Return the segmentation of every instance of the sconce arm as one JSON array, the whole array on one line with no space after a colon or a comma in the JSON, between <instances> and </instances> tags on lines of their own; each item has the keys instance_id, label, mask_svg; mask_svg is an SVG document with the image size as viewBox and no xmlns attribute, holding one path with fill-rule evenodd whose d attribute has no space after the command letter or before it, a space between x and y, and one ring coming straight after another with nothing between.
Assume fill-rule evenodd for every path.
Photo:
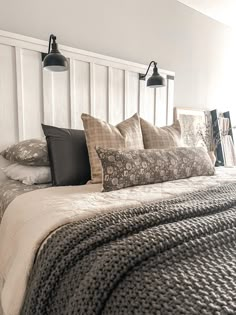
<instances>
[{"instance_id":1,"label":"sconce arm","mask_svg":"<svg viewBox=\"0 0 236 315\"><path fill-rule=\"evenodd\" d=\"M139 74L139 80L145 80L146 77L152 64L154 64L155 69L157 66L157 62L153 61L151 61L145 74Z\"/></svg>"}]
</instances>

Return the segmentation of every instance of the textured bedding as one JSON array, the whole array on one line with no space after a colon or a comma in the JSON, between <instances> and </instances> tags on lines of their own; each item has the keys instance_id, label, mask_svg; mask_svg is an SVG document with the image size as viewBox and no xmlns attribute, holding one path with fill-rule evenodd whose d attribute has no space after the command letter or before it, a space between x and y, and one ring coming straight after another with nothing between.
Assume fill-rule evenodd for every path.
<instances>
[{"instance_id":1,"label":"textured bedding","mask_svg":"<svg viewBox=\"0 0 236 315\"><path fill-rule=\"evenodd\" d=\"M225 183L231 183L236 181L236 169L229 169L223 168L217 170L215 176L205 177L197 177L151 185L134 187L107 193L101 193L101 185L67 186L69 187L54 187L33 191L19 196L13 201L9 205L4 215L0 228L0 284L1 302L5 315L18 315L23 302L28 280L36 255L41 245L48 236L54 231L65 224L76 222L96 216L96 215L138 207L150 202L156 202L162 199L172 198L178 195L214 186L218 186Z\"/></svg>"},{"instance_id":2,"label":"textured bedding","mask_svg":"<svg viewBox=\"0 0 236 315\"><path fill-rule=\"evenodd\" d=\"M236 183L192 193L176 198L121 211L102 215L79 222L67 224L50 237L41 251L32 271L21 315L64 314L84 314L88 315L101 314L107 315L119 314L236 314L235 290L236 284Z\"/></svg>"},{"instance_id":3,"label":"textured bedding","mask_svg":"<svg viewBox=\"0 0 236 315\"><path fill-rule=\"evenodd\" d=\"M2 217L7 207L10 203L12 201L18 196L27 192L29 192L38 189L49 187L49 185L25 185L18 181L11 180L7 180L2 183L0 183L0 223L2 218Z\"/></svg>"}]
</instances>

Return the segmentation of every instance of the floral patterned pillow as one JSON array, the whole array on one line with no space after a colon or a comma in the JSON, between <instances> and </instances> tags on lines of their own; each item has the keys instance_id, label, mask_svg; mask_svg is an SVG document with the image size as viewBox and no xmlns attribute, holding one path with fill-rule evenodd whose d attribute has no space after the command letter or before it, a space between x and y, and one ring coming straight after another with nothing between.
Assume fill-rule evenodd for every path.
<instances>
[{"instance_id":1,"label":"floral patterned pillow","mask_svg":"<svg viewBox=\"0 0 236 315\"><path fill-rule=\"evenodd\" d=\"M0 154L6 159L12 162L16 162L23 165L34 166L48 166L49 164L47 145L46 141L43 141L39 139L32 139L28 140L22 141L17 144L13 145L9 147Z\"/></svg>"},{"instance_id":2,"label":"floral patterned pillow","mask_svg":"<svg viewBox=\"0 0 236 315\"><path fill-rule=\"evenodd\" d=\"M103 191L111 191L133 186L150 184L186 178L196 176L205 176L214 175L215 169L208 154L204 148L184 148L158 149L134 150L125 150L105 149L97 147L97 153L101 161L103 170Z\"/></svg>"}]
</instances>

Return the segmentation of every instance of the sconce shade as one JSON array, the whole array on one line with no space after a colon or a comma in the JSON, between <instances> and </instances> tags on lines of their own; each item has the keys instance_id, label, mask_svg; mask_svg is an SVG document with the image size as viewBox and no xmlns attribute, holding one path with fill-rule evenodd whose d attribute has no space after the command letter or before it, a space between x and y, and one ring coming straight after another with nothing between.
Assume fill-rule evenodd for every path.
<instances>
[{"instance_id":1,"label":"sconce shade","mask_svg":"<svg viewBox=\"0 0 236 315\"><path fill-rule=\"evenodd\" d=\"M156 67L154 67L152 76L148 78L147 83L147 87L154 88L162 87L165 86L165 80L158 72Z\"/></svg>"},{"instance_id":2,"label":"sconce shade","mask_svg":"<svg viewBox=\"0 0 236 315\"><path fill-rule=\"evenodd\" d=\"M65 56L64 56L59 52L58 47L56 41L56 36L52 35L50 35L49 42L48 53L45 57L43 61L43 67L48 70L56 72L59 72L68 70L68 62ZM52 47L51 51L50 52L51 44L51 40L53 40Z\"/></svg>"},{"instance_id":3,"label":"sconce shade","mask_svg":"<svg viewBox=\"0 0 236 315\"><path fill-rule=\"evenodd\" d=\"M48 70L53 71L59 72L62 71L66 71L68 66L68 62L66 58L60 53L49 53L45 58L43 62L43 67Z\"/></svg>"},{"instance_id":4,"label":"sconce shade","mask_svg":"<svg viewBox=\"0 0 236 315\"><path fill-rule=\"evenodd\" d=\"M150 68L152 64L154 64L153 71L153 72L152 76L148 78L147 83L147 87L153 88L157 88L165 86L165 80L158 72L157 63L155 61L151 61L145 74L139 74L139 80L145 80Z\"/></svg>"}]
</instances>

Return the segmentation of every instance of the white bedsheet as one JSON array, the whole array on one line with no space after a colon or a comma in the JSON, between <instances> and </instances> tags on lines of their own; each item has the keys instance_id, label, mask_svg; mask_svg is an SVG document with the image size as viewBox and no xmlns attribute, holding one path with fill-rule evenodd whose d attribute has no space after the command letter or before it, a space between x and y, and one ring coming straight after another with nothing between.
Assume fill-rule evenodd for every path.
<instances>
[{"instance_id":1,"label":"white bedsheet","mask_svg":"<svg viewBox=\"0 0 236 315\"><path fill-rule=\"evenodd\" d=\"M29 275L37 250L45 239L53 230L66 223L92 216L98 213L107 212L111 210L118 210L123 208L139 206L148 201L153 201L171 197L203 188L236 181L236 168L218 168L215 176L207 177L199 177L151 185L129 188L118 191L106 193L101 193L101 184L91 184L83 186L54 187L35 191L27 193L16 198L8 207L4 215L0 228L0 290L2 307L5 315L18 315L23 301Z\"/></svg>"}]
</instances>

